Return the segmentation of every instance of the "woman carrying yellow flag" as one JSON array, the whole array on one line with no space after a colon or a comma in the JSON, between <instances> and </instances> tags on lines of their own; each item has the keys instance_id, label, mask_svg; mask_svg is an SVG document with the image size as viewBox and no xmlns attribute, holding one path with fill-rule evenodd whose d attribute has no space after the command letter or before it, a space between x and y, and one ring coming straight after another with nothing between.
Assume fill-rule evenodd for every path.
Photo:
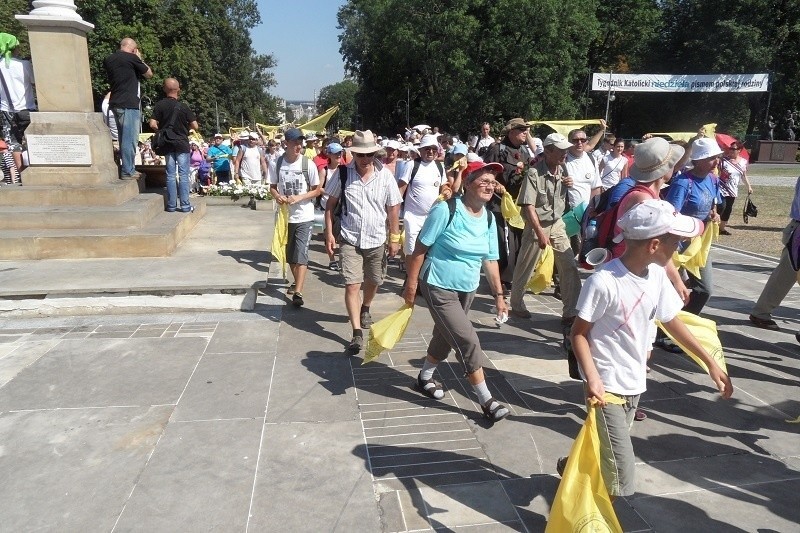
<instances>
[{"instance_id":1,"label":"woman carrying yellow flag","mask_svg":"<svg viewBox=\"0 0 800 533\"><path fill-rule=\"evenodd\" d=\"M468 164L462 175L464 195L435 204L420 230L413 253L407 257L407 281L403 296L408 306L413 307L418 286L429 307L434 324L434 328L423 367L417 379L418 388L424 394L436 400L444 398L444 389L432 378L436 367L454 349L457 357L463 364L469 381L473 388L485 417L492 421L498 421L509 415L509 409L493 398L486 384L483 368L486 358L481 348L477 333L467 315L479 283L481 267L484 266L495 301L498 323L507 320L507 308L504 300L497 261L499 257L495 219L485 206L494 194L497 183L496 176L504 171L501 164L476 161Z\"/></svg>"}]
</instances>

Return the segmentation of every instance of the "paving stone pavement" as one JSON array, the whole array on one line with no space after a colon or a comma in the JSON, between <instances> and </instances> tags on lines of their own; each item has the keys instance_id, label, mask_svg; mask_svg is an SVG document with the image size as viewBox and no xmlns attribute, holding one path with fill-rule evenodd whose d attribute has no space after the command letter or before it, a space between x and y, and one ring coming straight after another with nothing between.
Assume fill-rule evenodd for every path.
<instances>
[{"instance_id":1,"label":"paving stone pavement","mask_svg":"<svg viewBox=\"0 0 800 533\"><path fill-rule=\"evenodd\" d=\"M567 377L558 324L561 303L548 294L525 297L534 317L496 326L486 289L477 297L471 314L492 367L486 370L491 391L512 410L509 418L493 426L484 420L459 363L451 358L437 370L447 394L441 403L424 397L412 387L430 337L431 321L425 305L418 306L402 343L370 365L343 353L351 333L344 317L343 287L338 274L329 270L320 240L314 240L304 308L292 308L276 266L251 262L269 280L253 312L209 312L15 319L0 324L0 531L425 531L543 531L557 486L555 459L566 454L582 423L581 385ZM800 426L784 422L800 415L798 345L793 335L800 329L800 289L794 288L776 315L781 332L755 329L746 316L775 262L729 250L714 249L715 290L706 315L717 321L736 392L730 401L719 400L708 378L688 358L655 350L643 405L649 417L632 428L637 461L637 494L616 500L615 509L626 531L691 532L797 532L800 521ZM390 277L371 308L376 321L401 305L399 271L390 265Z\"/></svg>"}]
</instances>

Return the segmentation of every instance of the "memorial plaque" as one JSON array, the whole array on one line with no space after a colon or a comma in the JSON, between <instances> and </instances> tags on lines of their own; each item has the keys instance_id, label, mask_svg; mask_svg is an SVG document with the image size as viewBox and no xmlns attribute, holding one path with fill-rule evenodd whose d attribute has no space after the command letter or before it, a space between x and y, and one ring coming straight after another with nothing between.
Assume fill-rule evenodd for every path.
<instances>
[{"instance_id":1,"label":"memorial plaque","mask_svg":"<svg viewBox=\"0 0 800 533\"><path fill-rule=\"evenodd\" d=\"M90 166L92 162L90 142L88 135L36 135L30 134L26 136L30 165L53 166Z\"/></svg>"}]
</instances>

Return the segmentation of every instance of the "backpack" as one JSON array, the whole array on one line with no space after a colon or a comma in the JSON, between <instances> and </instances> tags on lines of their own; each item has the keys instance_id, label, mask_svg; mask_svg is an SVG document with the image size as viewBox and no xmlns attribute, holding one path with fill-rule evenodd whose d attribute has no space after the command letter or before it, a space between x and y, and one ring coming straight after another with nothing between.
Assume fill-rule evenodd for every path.
<instances>
[{"instance_id":1,"label":"backpack","mask_svg":"<svg viewBox=\"0 0 800 533\"><path fill-rule=\"evenodd\" d=\"M417 158L414 162L410 178L407 185L403 195L403 201L405 202L406 195L407 195L411 187L411 185L418 171L421 164L421 160ZM433 162L435 163L441 179L442 179L442 182L446 181L446 177L444 173L444 166L440 161L436 160Z\"/></svg>"},{"instance_id":2,"label":"backpack","mask_svg":"<svg viewBox=\"0 0 800 533\"><path fill-rule=\"evenodd\" d=\"M307 186L307 191L311 190L309 174L309 160L305 155L301 155L301 160L302 172L305 178ZM282 155L278 157L276 163L275 172L276 182L279 178L279 172L283 162L284 156Z\"/></svg>"},{"instance_id":3,"label":"backpack","mask_svg":"<svg viewBox=\"0 0 800 533\"><path fill-rule=\"evenodd\" d=\"M343 164L338 167L341 189L339 198L337 204L332 213L332 232L336 242L341 242L341 221L343 216L347 214L346 205L345 189L347 177L347 166Z\"/></svg>"},{"instance_id":4,"label":"backpack","mask_svg":"<svg viewBox=\"0 0 800 533\"><path fill-rule=\"evenodd\" d=\"M456 210L456 197L452 197L446 201L447 205L448 205L449 215L445 230L449 227L454 217ZM491 224L492 215L488 209L485 206L484 208L487 214L487 228L490 228Z\"/></svg>"},{"instance_id":5,"label":"backpack","mask_svg":"<svg viewBox=\"0 0 800 533\"><path fill-rule=\"evenodd\" d=\"M614 205L609 206L610 192L620 185L615 185L596 197L597 199L593 208L587 208L581 225L583 240L578 260L580 265L584 268L590 269L594 268L586 262L586 255L595 248L603 248L610 251L613 246L613 234L616 223L619 218L619 207L627 196L635 191L653 193L648 187L637 183ZM596 224L596 235L590 239L586 237L585 230L593 220Z\"/></svg>"}]
</instances>

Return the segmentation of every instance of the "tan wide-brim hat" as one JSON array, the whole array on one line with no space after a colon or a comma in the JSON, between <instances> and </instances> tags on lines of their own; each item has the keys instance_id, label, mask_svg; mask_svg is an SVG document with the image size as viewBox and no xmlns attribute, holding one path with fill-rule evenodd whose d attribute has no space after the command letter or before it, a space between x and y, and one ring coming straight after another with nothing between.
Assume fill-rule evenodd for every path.
<instances>
[{"instance_id":1,"label":"tan wide-brim hat","mask_svg":"<svg viewBox=\"0 0 800 533\"><path fill-rule=\"evenodd\" d=\"M376 143L375 135L369 130L363 131L358 130L354 133L352 144L350 147L350 151L354 153L360 153L367 154L376 152L381 149L381 146Z\"/></svg>"},{"instance_id":2,"label":"tan wide-brim hat","mask_svg":"<svg viewBox=\"0 0 800 533\"><path fill-rule=\"evenodd\" d=\"M660 137L653 137L637 145L634 149L634 162L629 171L629 175L638 182L650 183L670 173L679 160L684 156L685 150L682 146L672 144Z\"/></svg>"}]
</instances>

